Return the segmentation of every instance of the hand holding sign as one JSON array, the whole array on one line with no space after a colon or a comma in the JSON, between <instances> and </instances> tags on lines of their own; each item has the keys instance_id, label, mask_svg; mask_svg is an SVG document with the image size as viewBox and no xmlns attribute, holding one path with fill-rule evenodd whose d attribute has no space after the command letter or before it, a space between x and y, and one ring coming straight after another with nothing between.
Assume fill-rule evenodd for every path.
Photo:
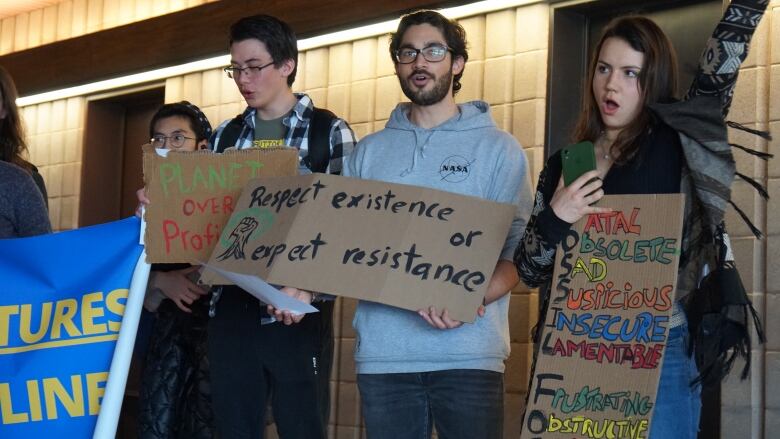
<instances>
[{"instance_id":1,"label":"hand holding sign","mask_svg":"<svg viewBox=\"0 0 780 439\"><path fill-rule=\"evenodd\" d=\"M429 324L434 327L440 329L454 329L460 327L464 322L456 320L450 318L448 310L445 308L441 314L439 314L433 305L426 310L418 310L418 314Z\"/></svg>"},{"instance_id":2,"label":"hand holding sign","mask_svg":"<svg viewBox=\"0 0 780 439\"><path fill-rule=\"evenodd\" d=\"M196 274L199 269L198 265L183 269L164 272L155 272L149 283L152 288L157 288L179 308L183 311L188 313L192 312L188 305L192 305L196 300L207 293L207 291L204 286L200 286L191 281L188 275Z\"/></svg>"},{"instance_id":3,"label":"hand holding sign","mask_svg":"<svg viewBox=\"0 0 780 439\"><path fill-rule=\"evenodd\" d=\"M144 210L150 203L150 201L146 195L146 188L141 188L136 191L136 195L139 203L135 211L135 216L142 219Z\"/></svg>"}]
</instances>

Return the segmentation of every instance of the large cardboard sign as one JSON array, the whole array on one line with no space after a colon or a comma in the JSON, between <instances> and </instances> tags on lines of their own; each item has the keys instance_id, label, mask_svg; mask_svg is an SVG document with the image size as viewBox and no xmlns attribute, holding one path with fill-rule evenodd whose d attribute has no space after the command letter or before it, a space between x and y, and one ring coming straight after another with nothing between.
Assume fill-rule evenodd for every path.
<instances>
[{"instance_id":1,"label":"large cardboard sign","mask_svg":"<svg viewBox=\"0 0 780 439\"><path fill-rule=\"evenodd\" d=\"M588 215L573 226L557 250L551 295L522 428L522 438L617 438L638 439L648 437L675 294L678 266L684 199L682 194L605 196L598 204L615 209L612 213Z\"/></svg>"},{"instance_id":2,"label":"large cardboard sign","mask_svg":"<svg viewBox=\"0 0 780 439\"><path fill-rule=\"evenodd\" d=\"M158 155L148 144L144 149L143 162L145 187L151 203L145 213L146 226L145 241L148 263L181 263L208 259L222 231L222 227L227 221L244 186L249 180L261 176L297 175L298 153L294 148L250 149L215 154L209 151L187 152L171 152L165 157Z\"/></svg>"},{"instance_id":3,"label":"large cardboard sign","mask_svg":"<svg viewBox=\"0 0 780 439\"><path fill-rule=\"evenodd\" d=\"M319 174L305 176L255 179L246 186L208 264L230 271L256 275L271 283L379 302L412 310L435 306L439 310L447 308L451 317L463 321L473 321L506 238L515 210L515 206L418 187ZM204 281L213 281L207 274Z\"/></svg>"}]
</instances>

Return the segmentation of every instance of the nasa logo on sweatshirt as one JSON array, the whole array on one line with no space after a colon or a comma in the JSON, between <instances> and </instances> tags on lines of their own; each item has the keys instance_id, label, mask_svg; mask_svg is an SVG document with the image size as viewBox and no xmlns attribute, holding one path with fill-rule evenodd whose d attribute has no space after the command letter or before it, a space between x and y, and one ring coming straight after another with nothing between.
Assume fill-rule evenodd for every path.
<instances>
[{"instance_id":1,"label":"nasa logo on sweatshirt","mask_svg":"<svg viewBox=\"0 0 780 439\"><path fill-rule=\"evenodd\" d=\"M471 166L474 161L470 161L462 156L454 155L444 159L440 166L439 172L442 180L454 183L461 182L467 179L470 173Z\"/></svg>"}]
</instances>

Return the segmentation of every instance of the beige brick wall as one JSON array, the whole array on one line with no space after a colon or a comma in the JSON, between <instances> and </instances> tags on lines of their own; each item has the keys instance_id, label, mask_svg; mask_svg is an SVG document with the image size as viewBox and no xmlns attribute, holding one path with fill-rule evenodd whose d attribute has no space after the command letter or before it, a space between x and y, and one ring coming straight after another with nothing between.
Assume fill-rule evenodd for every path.
<instances>
[{"instance_id":1,"label":"beige brick wall","mask_svg":"<svg viewBox=\"0 0 780 439\"><path fill-rule=\"evenodd\" d=\"M85 104L85 97L76 97L67 99L27 106L22 109L22 117L25 123L30 161L36 165L44 179L48 192L49 214L53 230L65 230L75 228L78 223L79 197L80 186Z\"/></svg>"},{"instance_id":2,"label":"beige brick wall","mask_svg":"<svg viewBox=\"0 0 780 439\"><path fill-rule=\"evenodd\" d=\"M736 150L739 171L767 184L775 198L767 205L743 181L734 185L734 200L768 236L766 240L756 241L732 211L727 216L738 262L746 287L763 317L769 341L764 349L753 350L753 374L749 383L730 378L723 386L722 430L724 439L767 438L780 429L780 321L773 316L780 315L780 221L777 197L780 192L780 158L767 163ZM528 155L534 183L544 162L544 136L549 10L543 3L461 19L469 38L470 59L466 66L458 101L484 99L490 103L497 124L517 137ZM388 37L380 36L302 52L294 89L308 93L318 106L326 107L348 120L360 138L383 127L394 106L403 99L388 53ZM68 229L76 226L86 96L25 107L23 113L28 129L31 159L41 170L49 189L50 215L55 229ZM780 0L774 0L758 31L750 56L742 71L730 119L758 129L771 129L777 137L772 143L734 132L732 141L780 155ZM332 382L331 438L359 438L364 436L352 352L356 338L351 325L356 301L339 299L336 309L336 338ZM510 309L511 356L507 363L505 425L506 437L518 437L530 363L529 333L536 320L537 294L521 287L513 293ZM18 16L8 25L0 22L0 54L14 49L16 42L49 41L53 33L15 32L13 24L29 28L31 21L70 23L70 32L58 24L54 39L86 32L90 18L85 12L88 3L101 3L103 22L107 11L119 10L121 16L132 11L141 15L163 12L164 8L145 0L73 0L58 4L56 21L52 12ZM217 69L166 79L165 102L187 99L201 106L214 125L241 112L245 105L233 82ZM169 2L171 8L195 2ZM272 428L268 437L276 437Z\"/></svg>"},{"instance_id":3,"label":"beige brick wall","mask_svg":"<svg viewBox=\"0 0 780 439\"><path fill-rule=\"evenodd\" d=\"M766 44L758 64L765 66L763 79L768 86L768 94L763 88L764 108L763 127L768 127L774 134L774 140L765 147L776 156L769 164L761 163L757 166L766 180L772 198L769 203L761 203L762 221L765 225L764 231L769 236L758 248L754 255L757 265L753 275L762 283L759 291L764 294L763 313L768 341L764 358L757 354L759 362L763 360L764 382L759 386L755 386L757 394L763 391L764 413L763 426L764 438L775 436L780 429L780 202L780 124L780 0L773 0L766 18L764 35Z\"/></svg>"},{"instance_id":4,"label":"beige brick wall","mask_svg":"<svg viewBox=\"0 0 780 439\"><path fill-rule=\"evenodd\" d=\"M57 4L0 19L0 55L32 48L45 44L142 20L196 6L217 0L64 0Z\"/></svg>"}]
</instances>

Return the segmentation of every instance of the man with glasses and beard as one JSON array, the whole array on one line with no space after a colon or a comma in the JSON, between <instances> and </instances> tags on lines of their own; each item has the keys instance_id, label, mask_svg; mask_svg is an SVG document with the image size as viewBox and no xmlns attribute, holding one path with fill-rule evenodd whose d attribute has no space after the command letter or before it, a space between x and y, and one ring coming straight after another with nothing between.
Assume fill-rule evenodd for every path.
<instances>
[{"instance_id":1,"label":"man with glasses and beard","mask_svg":"<svg viewBox=\"0 0 780 439\"><path fill-rule=\"evenodd\" d=\"M509 134L497 128L490 115L488 104L480 101L456 104L454 99L468 57L463 27L433 11L420 11L402 17L396 33L391 36L390 52L402 90L411 102L398 104L384 129L363 139L347 160L344 172L347 176L427 187L516 205L517 211L498 263L490 280L484 303L475 322L467 324L451 319L447 310L431 307L414 312L372 302L359 302L354 321L358 341L355 351L359 387L367 432L370 439L430 437L434 425L440 438L497 438L503 435L503 381L504 361L509 355L508 293L519 280L512 262L513 252L529 217L532 202L526 157L518 142Z\"/></svg>"}]
</instances>

